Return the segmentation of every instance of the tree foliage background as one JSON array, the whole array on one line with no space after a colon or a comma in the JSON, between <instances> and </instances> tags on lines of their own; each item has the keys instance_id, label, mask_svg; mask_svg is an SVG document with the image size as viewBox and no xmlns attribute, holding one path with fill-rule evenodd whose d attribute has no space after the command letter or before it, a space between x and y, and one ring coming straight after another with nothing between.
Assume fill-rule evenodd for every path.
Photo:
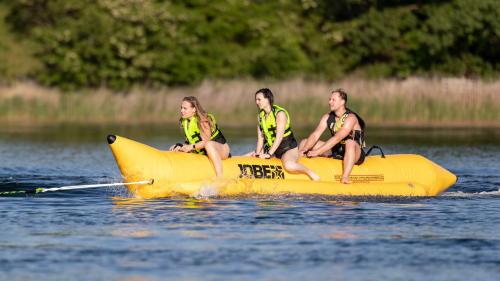
<instances>
[{"instance_id":1,"label":"tree foliage background","mask_svg":"<svg viewBox=\"0 0 500 281\"><path fill-rule=\"evenodd\" d=\"M500 0L337 0L123 0L5 0L10 10L5 19L13 31L31 42L36 59L45 66L34 74L41 83L72 89L105 85L115 89L126 89L137 83L157 87L163 85L190 85L198 83L205 78L236 78L245 77L281 79L300 76L317 79L333 80L360 69L369 77L393 77L404 78L411 75L427 75L481 77L497 77L500 72Z\"/></svg>"}]
</instances>

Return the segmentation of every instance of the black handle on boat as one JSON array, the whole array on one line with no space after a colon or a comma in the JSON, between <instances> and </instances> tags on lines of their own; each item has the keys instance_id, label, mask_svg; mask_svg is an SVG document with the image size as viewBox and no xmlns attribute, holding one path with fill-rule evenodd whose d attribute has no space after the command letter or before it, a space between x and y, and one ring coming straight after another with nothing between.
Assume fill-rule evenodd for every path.
<instances>
[{"instance_id":1,"label":"black handle on boat","mask_svg":"<svg viewBox=\"0 0 500 281\"><path fill-rule=\"evenodd\" d=\"M386 158L381 148L377 146L372 146L368 151L366 154L366 157L369 156L369 155L371 152L373 148L375 148L379 149L382 155L382 158Z\"/></svg>"},{"instance_id":2,"label":"black handle on boat","mask_svg":"<svg viewBox=\"0 0 500 281\"><path fill-rule=\"evenodd\" d=\"M304 154L306 155L307 159L311 159L313 157L320 157L318 156L307 156L307 153L311 151L312 150L307 150L309 151L305 151Z\"/></svg>"},{"instance_id":3,"label":"black handle on boat","mask_svg":"<svg viewBox=\"0 0 500 281\"><path fill-rule=\"evenodd\" d=\"M174 145L174 149L178 147L182 147L185 145L181 143L177 143ZM191 153L191 151L186 152L189 153Z\"/></svg>"}]
</instances>

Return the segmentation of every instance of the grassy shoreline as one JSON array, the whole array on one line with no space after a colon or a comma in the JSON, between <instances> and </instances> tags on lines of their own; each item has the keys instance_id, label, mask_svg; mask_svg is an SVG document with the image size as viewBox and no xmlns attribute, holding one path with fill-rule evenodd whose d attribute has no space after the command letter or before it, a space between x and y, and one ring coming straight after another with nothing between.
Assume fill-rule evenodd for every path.
<instances>
[{"instance_id":1,"label":"grassy shoreline","mask_svg":"<svg viewBox=\"0 0 500 281\"><path fill-rule=\"evenodd\" d=\"M302 79L270 82L243 80L219 81L205 81L195 88L170 88L159 90L146 89L137 87L126 93L114 93L108 89L84 90L77 92L61 92L56 89L43 87L28 81L15 83L9 86L0 87L0 121L47 122L69 121L78 122L175 123L179 117L179 106L183 97L193 95L199 99L205 110L215 115L218 122L228 124L252 124L256 121L257 109L254 103L254 93L260 88L269 87L275 95L275 103L289 110L293 124L315 123L329 110L327 102L331 91L342 86L349 94L347 106L371 124L420 126L424 125L470 125L497 126L500 122L500 81L491 82L453 78L434 79L412 78L404 80L385 80L369 81L351 78L331 83L319 82L309 82Z\"/></svg>"}]
</instances>

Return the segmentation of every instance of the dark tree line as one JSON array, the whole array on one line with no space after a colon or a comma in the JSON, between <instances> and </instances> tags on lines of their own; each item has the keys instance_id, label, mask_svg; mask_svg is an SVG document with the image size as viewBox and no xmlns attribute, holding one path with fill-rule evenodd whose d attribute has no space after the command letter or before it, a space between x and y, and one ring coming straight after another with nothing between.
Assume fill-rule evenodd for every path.
<instances>
[{"instance_id":1,"label":"dark tree line","mask_svg":"<svg viewBox=\"0 0 500 281\"><path fill-rule=\"evenodd\" d=\"M125 89L136 83L153 86L194 84L206 77L216 78L269 77L280 79L298 76L331 80L360 69L369 77L393 77L404 78L410 75L428 75L482 77L497 77L500 72L500 0L450 0L446 1L402 0L203 0L9 0L10 13L5 19L15 32L29 38L35 49L36 58L44 63L45 68L36 75L42 83L70 89L86 86L106 85L116 89Z\"/></svg>"}]
</instances>

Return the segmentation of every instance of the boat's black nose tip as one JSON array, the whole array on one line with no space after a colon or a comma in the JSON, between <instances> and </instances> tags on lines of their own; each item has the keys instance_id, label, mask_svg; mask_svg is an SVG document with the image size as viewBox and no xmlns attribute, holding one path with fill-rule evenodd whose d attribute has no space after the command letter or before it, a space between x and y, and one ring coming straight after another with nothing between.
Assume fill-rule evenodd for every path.
<instances>
[{"instance_id":1,"label":"boat's black nose tip","mask_svg":"<svg viewBox=\"0 0 500 281\"><path fill-rule=\"evenodd\" d=\"M113 144L115 142L116 138L116 136L114 135L108 135L107 140L109 144Z\"/></svg>"}]
</instances>

